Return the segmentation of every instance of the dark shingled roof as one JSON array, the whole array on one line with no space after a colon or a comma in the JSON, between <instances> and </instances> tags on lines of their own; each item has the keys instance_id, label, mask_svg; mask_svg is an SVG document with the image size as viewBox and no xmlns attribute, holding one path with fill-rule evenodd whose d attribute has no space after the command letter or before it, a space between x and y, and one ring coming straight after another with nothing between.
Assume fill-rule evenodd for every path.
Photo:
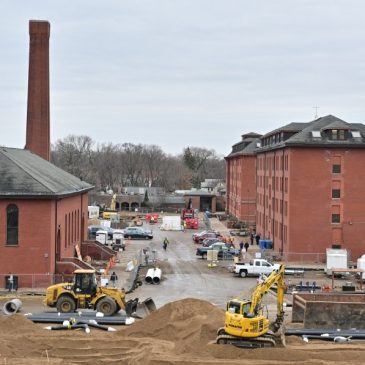
<instances>
[{"instance_id":1,"label":"dark shingled roof","mask_svg":"<svg viewBox=\"0 0 365 365\"><path fill-rule=\"evenodd\" d=\"M268 133L262 137L262 139L282 130L289 131L288 126L293 126L293 124L298 128L298 131L284 141L282 141L264 146L256 151L258 153L273 149L281 148L289 146L312 147L342 147L365 148L365 125L360 123L348 123L332 115L327 115L327 116L319 118L311 122L306 123L292 123L276 130ZM326 132L331 129L354 131L359 131L361 134L361 138L353 138L350 132L345 140L335 139L337 140L330 139ZM314 131L320 131L320 137L316 137L311 133ZM302 125L301 130L298 126ZM294 132L293 128L291 131Z\"/></svg>"},{"instance_id":2,"label":"dark shingled roof","mask_svg":"<svg viewBox=\"0 0 365 365\"><path fill-rule=\"evenodd\" d=\"M299 144L314 145L324 145L328 146L333 145L337 146L341 145L352 146L359 146L365 147L363 138L355 139L350 136L344 140L330 140L324 133L324 131L334 129L343 129L360 131L364 135L365 126L362 124L354 124L348 123L332 115L330 115L317 119L309 124L309 126L293 136L288 139L285 143L287 145ZM316 138L312 136L312 131L321 131L321 138Z\"/></svg>"},{"instance_id":3,"label":"dark shingled roof","mask_svg":"<svg viewBox=\"0 0 365 365\"><path fill-rule=\"evenodd\" d=\"M262 136L264 138L270 136L279 132L296 132L300 131L304 128L310 124L310 122L301 123L297 122L293 122L286 125L269 132L266 134Z\"/></svg>"},{"instance_id":4,"label":"dark shingled roof","mask_svg":"<svg viewBox=\"0 0 365 365\"><path fill-rule=\"evenodd\" d=\"M0 169L1 173L0 180L0 197L25 197L52 198L62 197L92 190L93 186L66 172L35 154L27 150L4 147L0 147Z\"/></svg>"},{"instance_id":5,"label":"dark shingled roof","mask_svg":"<svg viewBox=\"0 0 365 365\"><path fill-rule=\"evenodd\" d=\"M242 135L242 140L232 146L232 152L225 158L228 158L240 155L253 155L257 147L257 143L259 143L261 135L253 132L252 132Z\"/></svg>"}]
</instances>

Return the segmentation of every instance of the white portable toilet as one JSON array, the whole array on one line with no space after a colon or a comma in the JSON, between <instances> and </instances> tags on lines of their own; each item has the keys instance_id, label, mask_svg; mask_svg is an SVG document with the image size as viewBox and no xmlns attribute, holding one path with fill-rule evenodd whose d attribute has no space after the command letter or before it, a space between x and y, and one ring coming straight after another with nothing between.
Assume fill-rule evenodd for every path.
<instances>
[{"instance_id":1,"label":"white portable toilet","mask_svg":"<svg viewBox=\"0 0 365 365\"><path fill-rule=\"evenodd\" d=\"M124 238L124 230L120 229L114 229L113 234L113 243L117 243L116 239L120 239L120 241L121 243Z\"/></svg>"},{"instance_id":2,"label":"white portable toilet","mask_svg":"<svg viewBox=\"0 0 365 365\"><path fill-rule=\"evenodd\" d=\"M96 233L96 241L102 244L107 245L108 236L108 232L105 230L98 230Z\"/></svg>"},{"instance_id":3,"label":"white portable toilet","mask_svg":"<svg viewBox=\"0 0 365 365\"><path fill-rule=\"evenodd\" d=\"M363 269L364 271L361 275L361 279L364 280L365 278L365 254L363 255L359 258L358 257L357 264L357 268L359 269Z\"/></svg>"},{"instance_id":4,"label":"white portable toilet","mask_svg":"<svg viewBox=\"0 0 365 365\"><path fill-rule=\"evenodd\" d=\"M326 251L326 274L328 275L332 275L332 270L333 268L342 269L347 269L348 267L349 260L348 251L345 249L339 249L327 248Z\"/></svg>"}]
</instances>

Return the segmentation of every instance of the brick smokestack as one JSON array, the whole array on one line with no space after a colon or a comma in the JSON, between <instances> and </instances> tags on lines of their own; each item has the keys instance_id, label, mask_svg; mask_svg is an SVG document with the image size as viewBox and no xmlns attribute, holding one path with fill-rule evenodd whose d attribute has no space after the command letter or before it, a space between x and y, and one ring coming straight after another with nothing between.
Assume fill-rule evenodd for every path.
<instances>
[{"instance_id":1,"label":"brick smokestack","mask_svg":"<svg viewBox=\"0 0 365 365\"><path fill-rule=\"evenodd\" d=\"M29 25L30 44L29 53L28 95L27 116L26 145L25 148L45 159L50 161L50 102L49 79L49 49L50 23L46 21L38 21L30 20Z\"/></svg>"}]
</instances>

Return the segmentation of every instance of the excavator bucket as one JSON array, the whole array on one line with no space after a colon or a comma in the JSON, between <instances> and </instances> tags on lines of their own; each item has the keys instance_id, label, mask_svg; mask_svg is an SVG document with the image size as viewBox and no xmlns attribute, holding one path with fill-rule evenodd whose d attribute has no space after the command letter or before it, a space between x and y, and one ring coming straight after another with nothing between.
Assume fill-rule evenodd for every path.
<instances>
[{"instance_id":1,"label":"excavator bucket","mask_svg":"<svg viewBox=\"0 0 365 365\"><path fill-rule=\"evenodd\" d=\"M138 318L142 319L146 317L152 312L156 310L156 306L152 298L148 298L142 302L139 302L137 297L136 299L131 300L126 303L126 307L125 309L127 317L131 317Z\"/></svg>"}]
</instances>

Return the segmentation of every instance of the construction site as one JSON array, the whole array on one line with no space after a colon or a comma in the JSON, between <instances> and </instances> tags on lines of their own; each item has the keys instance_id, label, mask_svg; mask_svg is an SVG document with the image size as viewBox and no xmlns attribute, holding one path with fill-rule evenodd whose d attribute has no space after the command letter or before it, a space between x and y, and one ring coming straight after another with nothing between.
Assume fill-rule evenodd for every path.
<instances>
[{"instance_id":1,"label":"construction site","mask_svg":"<svg viewBox=\"0 0 365 365\"><path fill-rule=\"evenodd\" d=\"M261 280L257 276L243 278L232 273L232 267L239 259L202 260L195 255L197 244L192 241L193 230L168 231L160 229L161 218L157 223L142 222L142 227L152 229L153 240L126 240L126 248L117 252L116 259L108 274L115 272L117 280L103 285L110 290L125 290L128 302L137 299L140 304L152 299L154 305L141 313L135 307L129 321L126 307L115 314L99 318L92 309L75 309L59 314L58 309L45 306L45 292L41 290L23 290L3 292L2 298L0 364L141 364L186 364L247 363L262 364L271 363L326 364L363 363L365 331L363 324L364 293L360 281L349 269L345 277L328 275L324 264L301 264L291 263L270 275ZM241 261L247 262L265 253L258 245L249 246ZM229 237L228 228L216 218L210 218L211 230ZM158 280L150 280L151 271L159 270ZM206 221L199 216L199 226L204 229ZM163 242L166 237L169 242L168 247L164 250ZM239 241L237 237L232 239L234 245L238 247ZM261 328L252 323L257 320L262 324ZM252 310L242 308L254 303Z\"/></svg>"},{"instance_id":2,"label":"construction site","mask_svg":"<svg viewBox=\"0 0 365 365\"><path fill-rule=\"evenodd\" d=\"M0 299L0 365L18 364L250 364L363 364L365 355L365 293L363 287L365 256L351 258L349 251L337 244L315 251L299 251L290 257L274 247L272 239L277 231L274 223L263 238L253 229L257 227L264 229L269 221L263 212L262 227L249 219L257 216L249 210L256 200L247 200L246 225L237 227L221 219L226 213L216 214L217 198L214 194L191 192L179 200L185 206L168 213L161 210L145 213L141 212L141 200L113 193L106 197L107 204L102 211L90 204L89 194L95 187L50 163L49 64L49 48L50 24L46 21L29 21L30 41L26 149L0 147L0 165L4 179L0 179L0 226L7 228L0 231L1 294ZM333 205L330 226L331 241L322 241L322 245L342 239L339 205ZM350 220L346 223L357 251L361 245L354 239L362 235L357 222ZM306 225L297 225L304 233L301 237L304 246L309 249ZM332 199L340 199L339 181L335 180ZM341 172L341 165L337 163L333 175ZM267 143L276 143L277 138L267 138ZM285 234L280 239L284 248ZM235 207L236 198L229 203ZM250 191L256 195L256 187Z\"/></svg>"}]
</instances>

